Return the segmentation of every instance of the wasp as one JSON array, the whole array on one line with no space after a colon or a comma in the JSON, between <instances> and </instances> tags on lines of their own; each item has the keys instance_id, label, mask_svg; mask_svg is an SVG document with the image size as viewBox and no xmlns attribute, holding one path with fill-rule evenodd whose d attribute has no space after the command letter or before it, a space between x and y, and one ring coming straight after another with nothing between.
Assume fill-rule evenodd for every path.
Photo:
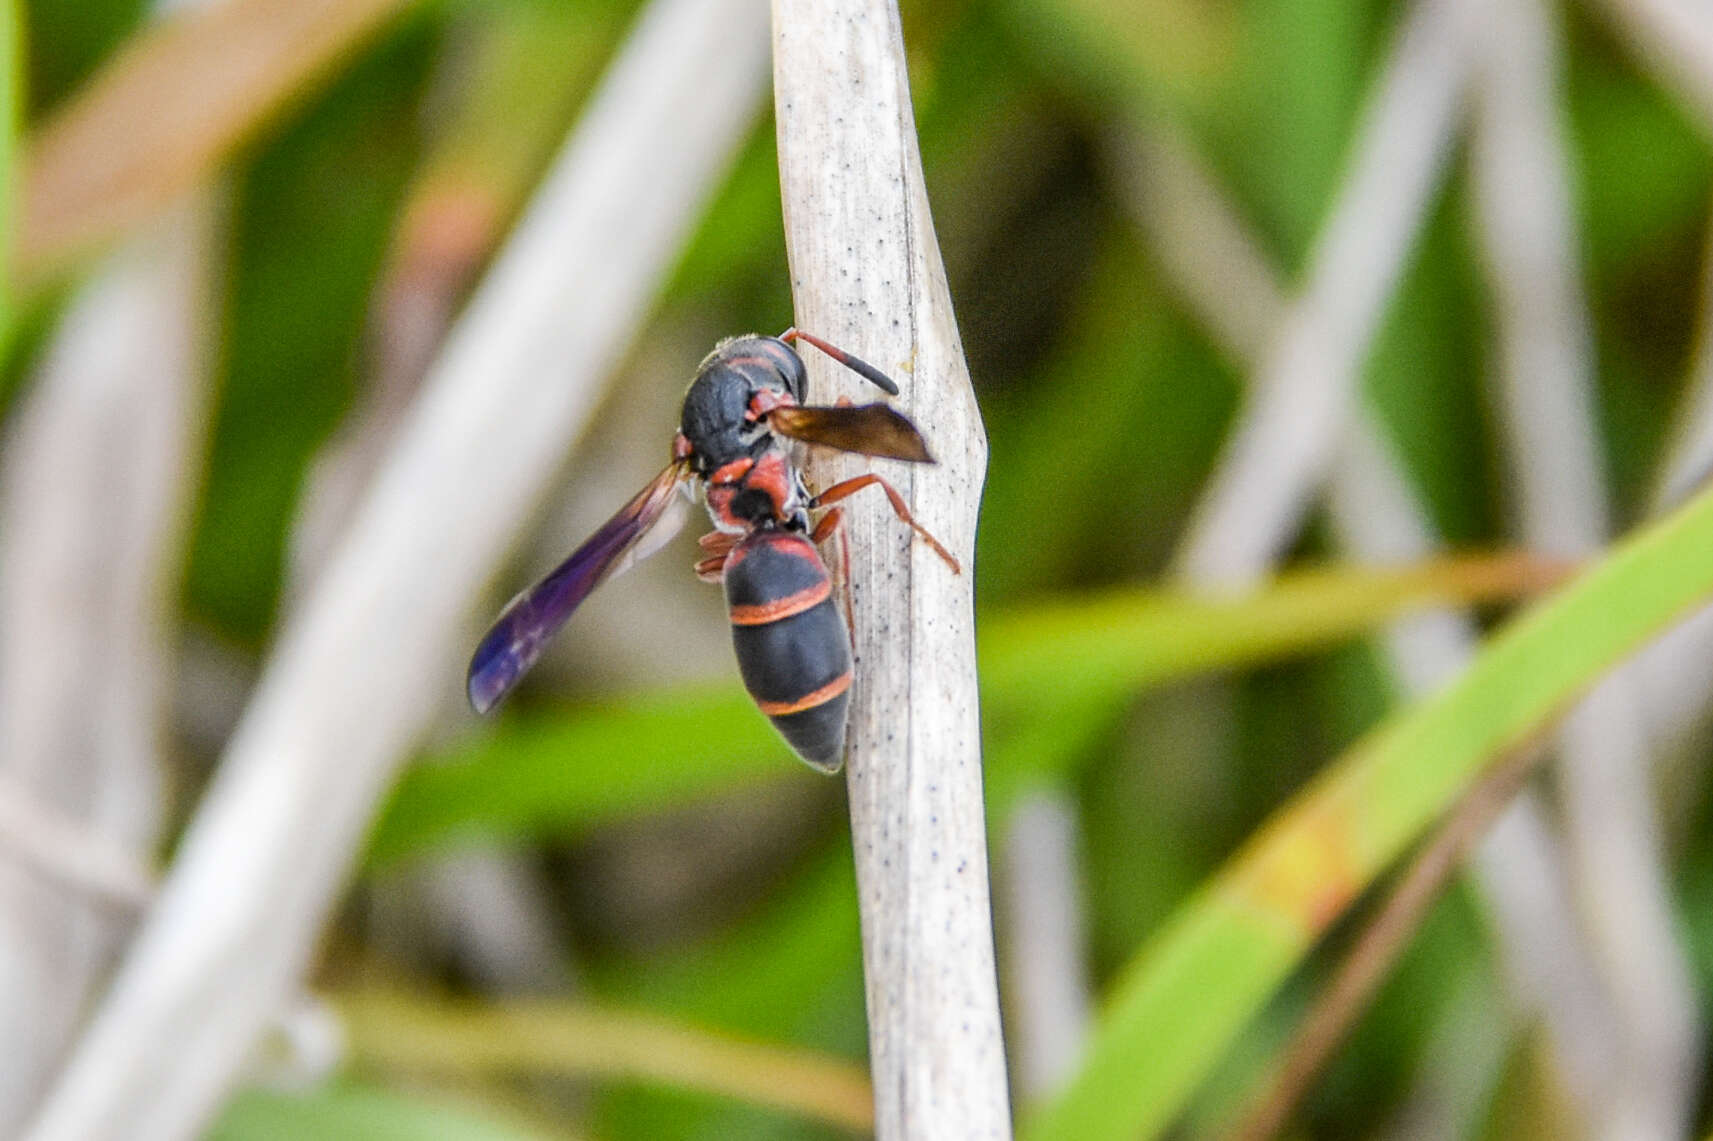
<instances>
[{"instance_id":1,"label":"wasp","mask_svg":"<svg viewBox=\"0 0 1713 1141\"><path fill-rule=\"evenodd\" d=\"M511 690L581 603L606 578L662 544L676 526L665 526L678 489L699 481L714 530L699 541L705 557L695 565L699 578L724 585L737 661L747 692L797 754L812 767L832 774L842 763L852 663L847 623L834 602L834 580L817 547L838 532L843 509L831 505L868 486L880 486L897 516L959 574L959 562L913 518L899 493L876 474L863 474L811 495L791 455L791 441L916 463L934 463L919 431L909 419L885 403L804 406L805 367L793 344L806 342L893 396L898 386L880 370L810 334L791 328L777 337L750 335L724 340L702 361L686 393L668 466L546 577L508 604L475 649L466 679L470 703L481 714L491 709Z\"/></svg>"}]
</instances>

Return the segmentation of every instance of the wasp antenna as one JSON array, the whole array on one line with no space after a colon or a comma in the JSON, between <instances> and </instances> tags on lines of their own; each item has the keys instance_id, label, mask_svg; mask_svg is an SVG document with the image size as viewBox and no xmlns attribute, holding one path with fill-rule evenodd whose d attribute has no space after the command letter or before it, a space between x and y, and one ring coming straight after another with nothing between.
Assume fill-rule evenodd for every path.
<instances>
[{"instance_id":1,"label":"wasp antenna","mask_svg":"<svg viewBox=\"0 0 1713 1141\"><path fill-rule=\"evenodd\" d=\"M779 339L788 343L793 343L800 340L808 343L847 368L868 380L890 395L896 396L900 391L896 383L878 369L864 361L811 334L806 333L793 327L780 335Z\"/></svg>"}]
</instances>

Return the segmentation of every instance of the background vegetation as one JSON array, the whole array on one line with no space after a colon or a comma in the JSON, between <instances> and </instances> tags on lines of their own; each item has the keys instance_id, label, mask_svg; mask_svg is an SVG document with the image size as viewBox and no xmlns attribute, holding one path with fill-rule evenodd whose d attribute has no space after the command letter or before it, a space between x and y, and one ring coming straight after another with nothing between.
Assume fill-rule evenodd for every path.
<instances>
[{"instance_id":1,"label":"background vegetation","mask_svg":"<svg viewBox=\"0 0 1713 1141\"><path fill-rule=\"evenodd\" d=\"M1520 501L1528 460L1500 405L1512 301L1480 221L1480 157L1462 129L1357 366L1367 400L1446 545L1496 557L1431 561L1399 573L1359 569L1330 519L1311 511L1280 583L1242 595L1192 598L1177 552L1264 353L1219 328L1151 219L1174 161L1216 189L1285 303L1315 278L1314 252L1361 156L1362 127L1410 14L1379 0L965 0L903 7L926 178L992 451L977 563L998 934L1021 1127L1038 1136L1223 1135L1253 1103L1314 998L1377 911L1369 890L1492 763L1536 736L1584 685L1713 586L1713 516L1703 504L1576 587L1431 704L1413 703L1372 633L1424 601L1473 603L1486 627L1596 553L1541 538ZM435 729L383 809L308 980L348 1036L329 1077L297 1038L275 1043L282 1080L238 1094L212 1132L217 1138L824 1137L862 1128L865 1029L859 939L842 786L798 766L735 687L719 595L695 582L687 539L601 592L526 688L489 724L460 710L453 662ZM402 6L268 104L232 106L234 145L219 152L213 281L203 315L214 335L171 594L158 855L169 859L283 623L316 579L316 512L339 514L327 457L382 449L457 303L474 284L637 14L630 0L439 0ZM1616 1L1548 6L1556 85L1602 482L1617 532L1653 515L1674 442L1694 437L1696 362L1708 311L1709 119L1679 74L1636 48L1637 13ZM1478 886L1456 880L1410 930L1408 945L1287 1126L1303 1137L1613 1135L1529 1001L1515 1000L1494 904ZM719 336L792 324L771 119L760 106L754 125L536 524L487 598L470 599L470 631L659 468L691 367ZM1621 778L1645 803L1674 925L1651 951L1683 966L1693 1027L1713 983L1713 847L1703 693L1647 725L1656 748ZM140 2L29 0L20 14L21 137L38 140L148 29ZM1109 1004L1087 1055L1062 1050L1043 1079L1022 1072L1046 1032L1016 1005L1047 904L1019 869L1064 859L1071 909L1067 989ZM14 423L99 238L32 255L28 234L1 398ZM1576 836L1575 779L1553 771L1536 789L1551 835L1569 834L1564 877L1599 964L1601 896L1581 879L1608 857ZM1678 1126L1706 1129L1707 1054L1662 1030L1666 1067L1682 1067ZM1608 1027L1639 1035L1617 981L1601 976ZM1012 834L1026 812L1060 823L1045 842ZM1470 78L1461 123L1479 119L1480 82Z\"/></svg>"}]
</instances>

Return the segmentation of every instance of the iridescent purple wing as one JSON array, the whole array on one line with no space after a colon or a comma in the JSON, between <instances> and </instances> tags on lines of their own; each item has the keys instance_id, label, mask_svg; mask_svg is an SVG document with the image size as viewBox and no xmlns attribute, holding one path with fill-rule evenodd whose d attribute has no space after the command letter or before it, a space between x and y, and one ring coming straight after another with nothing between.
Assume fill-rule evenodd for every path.
<instances>
[{"instance_id":1,"label":"iridescent purple wing","mask_svg":"<svg viewBox=\"0 0 1713 1141\"><path fill-rule=\"evenodd\" d=\"M479 643L471 659L467 682L469 701L478 714L490 711L535 662L548 640L562 627L582 601L637 548L638 544L663 517L676 498L674 491L684 475L683 465L675 461L545 578L512 600Z\"/></svg>"}]
</instances>

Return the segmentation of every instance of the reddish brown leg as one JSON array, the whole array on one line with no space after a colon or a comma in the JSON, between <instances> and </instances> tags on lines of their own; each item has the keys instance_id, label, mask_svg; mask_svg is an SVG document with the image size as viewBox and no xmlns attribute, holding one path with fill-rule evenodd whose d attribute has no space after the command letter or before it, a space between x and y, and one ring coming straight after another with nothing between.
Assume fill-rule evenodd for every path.
<instances>
[{"instance_id":1,"label":"reddish brown leg","mask_svg":"<svg viewBox=\"0 0 1713 1141\"><path fill-rule=\"evenodd\" d=\"M698 545L710 556L695 563L695 572L702 581L714 583L722 582L724 563L741 536L717 530L701 536L698 540Z\"/></svg>"},{"instance_id":2,"label":"reddish brown leg","mask_svg":"<svg viewBox=\"0 0 1713 1141\"><path fill-rule=\"evenodd\" d=\"M839 529L843 516L842 509L835 508L828 511L819 521L811 533L811 538L814 543L819 544L823 543Z\"/></svg>"},{"instance_id":3,"label":"reddish brown leg","mask_svg":"<svg viewBox=\"0 0 1713 1141\"><path fill-rule=\"evenodd\" d=\"M915 521L899 493L888 483L877 475L871 473L840 482L824 490L811 500L810 507L818 507L841 500L868 486L877 485L883 489L893 510L899 519L914 530L950 567L954 573L961 574L961 567L957 559L930 533Z\"/></svg>"}]
</instances>

